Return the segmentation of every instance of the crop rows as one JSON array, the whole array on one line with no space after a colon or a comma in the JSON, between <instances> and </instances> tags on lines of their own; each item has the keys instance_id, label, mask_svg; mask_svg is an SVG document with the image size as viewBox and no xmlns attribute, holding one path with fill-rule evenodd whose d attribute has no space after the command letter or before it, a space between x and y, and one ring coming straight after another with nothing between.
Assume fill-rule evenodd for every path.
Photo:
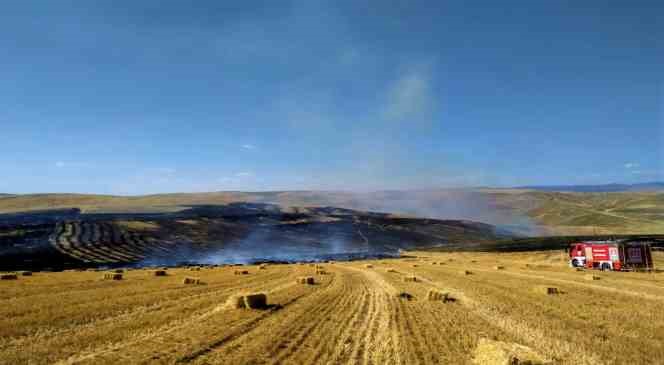
<instances>
[{"instance_id":1,"label":"crop rows","mask_svg":"<svg viewBox=\"0 0 664 365\"><path fill-rule=\"evenodd\" d=\"M86 222L75 221L71 222L62 222L58 224L50 240L53 246L59 251L67 255L81 260L85 262L100 263L125 263L139 261L150 254L157 253L167 254L169 250L167 246L145 238L138 233L126 231L110 223Z\"/></svg>"}]
</instances>

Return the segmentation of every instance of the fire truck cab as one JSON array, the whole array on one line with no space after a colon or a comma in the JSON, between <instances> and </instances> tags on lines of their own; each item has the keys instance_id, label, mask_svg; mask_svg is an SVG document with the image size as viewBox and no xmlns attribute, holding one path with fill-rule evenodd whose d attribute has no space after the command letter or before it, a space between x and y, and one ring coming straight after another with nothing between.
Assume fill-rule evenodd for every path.
<instances>
[{"instance_id":1,"label":"fire truck cab","mask_svg":"<svg viewBox=\"0 0 664 365\"><path fill-rule=\"evenodd\" d=\"M626 242L604 241L587 241L570 244L569 261L571 267L582 267L590 269L627 271L636 270L654 270L650 244L646 242Z\"/></svg>"},{"instance_id":2,"label":"fire truck cab","mask_svg":"<svg viewBox=\"0 0 664 365\"><path fill-rule=\"evenodd\" d=\"M572 244L570 248L570 265L573 267L583 267L591 269L612 270L621 270L621 263L618 245L612 242L603 241L601 242L581 242Z\"/></svg>"}]
</instances>

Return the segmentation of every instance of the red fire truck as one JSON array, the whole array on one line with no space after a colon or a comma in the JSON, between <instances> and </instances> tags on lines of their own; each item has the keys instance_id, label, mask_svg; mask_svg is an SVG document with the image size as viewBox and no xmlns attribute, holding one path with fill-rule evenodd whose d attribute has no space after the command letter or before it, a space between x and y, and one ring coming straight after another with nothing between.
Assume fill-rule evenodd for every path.
<instances>
[{"instance_id":1,"label":"red fire truck","mask_svg":"<svg viewBox=\"0 0 664 365\"><path fill-rule=\"evenodd\" d=\"M586 241L571 244L569 254L570 266L575 267L583 267L592 269L628 271L637 270L650 270L654 269L651 251L650 243L636 242L598 241Z\"/></svg>"}]
</instances>

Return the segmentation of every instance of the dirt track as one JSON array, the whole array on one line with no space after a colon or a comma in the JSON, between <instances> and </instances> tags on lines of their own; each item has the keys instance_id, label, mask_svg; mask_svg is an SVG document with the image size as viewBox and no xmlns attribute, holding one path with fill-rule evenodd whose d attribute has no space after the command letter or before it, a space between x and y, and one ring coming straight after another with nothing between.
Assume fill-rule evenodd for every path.
<instances>
[{"instance_id":1,"label":"dirt track","mask_svg":"<svg viewBox=\"0 0 664 365\"><path fill-rule=\"evenodd\" d=\"M167 277L155 277L147 270L126 271L123 281L101 281L99 272L38 273L13 282L0 282L0 363L161 363L236 364L255 363L279 364L340 363L365 364L402 364L471 363L479 340L485 338L527 346L554 363L655 363L664 357L664 313L660 310L664 300L664 274L600 273L601 281L584 281L584 274L565 268L557 257L531 253L539 264L524 267L525 255L419 254L419 258L373 261L373 268L365 268L366 262L323 264L328 275L316 275L316 286L295 284L296 276L314 274L315 268L308 265L271 265L265 270L249 267L250 275L233 275L235 268L171 269ZM270 308L263 310L229 309L223 304L232 293L267 291ZM425 300L428 289L451 291L454 302L434 302ZM550 296L532 290L542 284L559 287L566 294ZM180 282L184 276L200 277L205 285L186 286ZM404 282L406 274L414 274L420 281ZM413 301L397 297L402 291L413 295ZM499 262L506 270L492 269ZM474 271L471 275L462 274L461 269Z\"/></svg>"}]
</instances>

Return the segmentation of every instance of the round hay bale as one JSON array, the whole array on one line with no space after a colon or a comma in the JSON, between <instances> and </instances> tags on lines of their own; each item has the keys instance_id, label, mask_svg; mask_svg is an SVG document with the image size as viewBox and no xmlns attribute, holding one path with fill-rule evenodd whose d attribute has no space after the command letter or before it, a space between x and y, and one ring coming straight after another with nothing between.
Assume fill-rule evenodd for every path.
<instances>
[{"instance_id":1,"label":"round hay bale","mask_svg":"<svg viewBox=\"0 0 664 365\"><path fill-rule=\"evenodd\" d=\"M460 274L463 275L472 275L473 273L472 271L468 270L464 270L460 271Z\"/></svg>"},{"instance_id":2,"label":"round hay bale","mask_svg":"<svg viewBox=\"0 0 664 365\"><path fill-rule=\"evenodd\" d=\"M153 275L156 276L160 277L163 276L167 276L167 274L166 270L155 270L154 272L153 270Z\"/></svg>"},{"instance_id":3,"label":"round hay bale","mask_svg":"<svg viewBox=\"0 0 664 365\"><path fill-rule=\"evenodd\" d=\"M267 265L265 264L261 264L259 267L259 269L263 270L267 269Z\"/></svg>"},{"instance_id":4,"label":"round hay bale","mask_svg":"<svg viewBox=\"0 0 664 365\"><path fill-rule=\"evenodd\" d=\"M325 270L319 269L317 271L316 269L316 274L319 275L327 275L327 272Z\"/></svg>"},{"instance_id":5,"label":"round hay bale","mask_svg":"<svg viewBox=\"0 0 664 365\"><path fill-rule=\"evenodd\" d=\"M237 275L248 275L249 273L249 271L247 270L235 270L234 274Z\"/></svg>"},{"instance_id":6,"label":"round hay bale","mask_svg":"<svg viewBox=\"0 0 664 365\"><path fill-rule=\"evenodd\" d=\"M493 267L495 268L493 269L498 270L504 270L505 268L504 266L498 265Z\"/></svg>"},{"instance_id":7,"label":"round hay bale","mask_svg":"<svg viewBox=\"0 0 664 365\"><path fill-rule=\"evenodd\" d=\"M372 264L366 264L365 267L366 268L370 269L374 267Z\"/></svg>"},{"instance_id":8,"label":"round hay bale","mask_svg":"<svg viewBox=\"0 0 664 365\"><path fill-rule=\"evenodd\" d=\"M20 271L18 274L22 276L32 276L33 274L33 272L31 271Z\"/></svg>"}]
</instances>

